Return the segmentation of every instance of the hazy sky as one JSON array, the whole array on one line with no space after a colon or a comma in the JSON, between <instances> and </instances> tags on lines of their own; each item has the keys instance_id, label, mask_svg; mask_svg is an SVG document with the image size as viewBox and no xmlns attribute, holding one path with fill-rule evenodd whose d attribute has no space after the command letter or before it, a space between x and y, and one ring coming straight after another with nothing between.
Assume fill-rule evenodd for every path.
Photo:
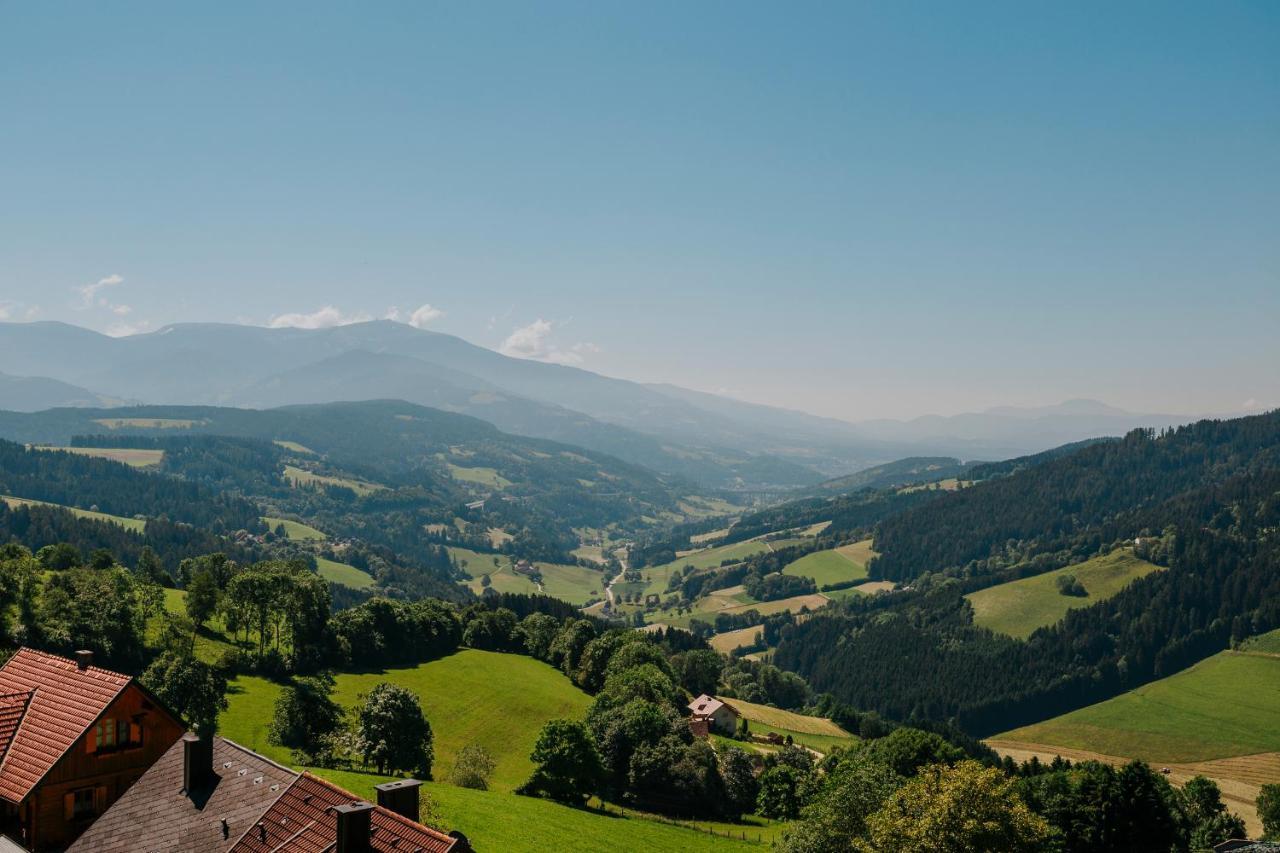
<instances>
[{"instance_id":1,"label":"hazy sky","mask_svg":"<svg viewBox=\"0 0 1280 853\"><path fill-rule=\"evenodd\" d=\"M700 3L73 3L0 1L0 318L63 320L118 334L183 321L321 324L389 314L518 355L565 361L624 378L664 381L852 419L952 412L1086 396L1142 411L1204 412L1280 404L1280 3Z\"/></svg>"}]
</instances>

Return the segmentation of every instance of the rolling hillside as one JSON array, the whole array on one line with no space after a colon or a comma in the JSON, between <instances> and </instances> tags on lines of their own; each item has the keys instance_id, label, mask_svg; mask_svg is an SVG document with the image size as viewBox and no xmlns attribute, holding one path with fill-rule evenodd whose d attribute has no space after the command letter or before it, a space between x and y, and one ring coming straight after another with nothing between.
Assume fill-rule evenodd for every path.
<instances>
[{"instance_id":1,"label":"rolling hillside","mask_svg":"<svg viewBox=\"0 0 1280 853\"><path fill-rule=\"evenodd\" d=\"M974 624L1015 637L1025 638L1035 630L1056 623L1071 609L1089 606L1117 594L1132 581L1160 568L1133 555L1132 549L1120 549L1109 554L1039 575L989 587L966 596L974 610ZM1082 596L1064 595L1058 589L1058 579L1065 576L1073 576L1088 593Z\"/></svg>"}]
</instances>

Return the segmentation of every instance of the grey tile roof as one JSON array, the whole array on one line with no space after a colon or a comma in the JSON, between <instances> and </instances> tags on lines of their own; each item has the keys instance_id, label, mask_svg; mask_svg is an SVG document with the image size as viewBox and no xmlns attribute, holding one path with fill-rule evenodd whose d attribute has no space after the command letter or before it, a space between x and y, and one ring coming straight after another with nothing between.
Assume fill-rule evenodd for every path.
<instances>
[{"instance_id":1,"label":"grey tile roof","mask_svg":"<svg viewBox=\"0 0 1280 853\"><path fill-rule=\"evenodd\" d=\"M213 745L215 784L191 798L183 789L184 743L179 739L137 782L68 849L67 853L223 853L231 848L249 826L253 825L300 775L224 738L216 737ZM221 821L226 820L229 828L224 839Z\"/></svg>"}]
</instances>

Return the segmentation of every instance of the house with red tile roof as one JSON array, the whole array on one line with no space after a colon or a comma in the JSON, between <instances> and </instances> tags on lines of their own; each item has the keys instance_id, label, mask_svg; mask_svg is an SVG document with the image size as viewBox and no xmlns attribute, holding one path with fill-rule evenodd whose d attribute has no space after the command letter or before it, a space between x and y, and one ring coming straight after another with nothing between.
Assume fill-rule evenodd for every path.
<instances>
[{"instance_id":1,"label":"house with red tile roof","mask_svg":"<svg viewBox=\"0 0 1280 853\"><path fill-rule=\"evenodd\" d=\"M71 659L21 647L0 668L0 832L31 850L62 849L103 813L182 735L184 727L180 720L131 677L92 665L92 652L79 652Z\"/></svg>"},{"instance_id":2,"label":"house with red tile roof","mask_svg":"<svg viewBox=\"0 0 1280 853\"><path fill-rule=\"evenodd\" d=\"M740 715L736 708L719 698L706 694L701 694L687 706L691 713L691 722L696 723L701 727L732 734L738 726Z\"/></svg>"},{"instance_id":3,"label":"house with red tile roof","mask_svg":"<svg viewBox=\"0 0 1280 853\"><path fill-rule=\"evenodd\" d=\"M205 740L187 733L141 779L68 849L67 853L297 853L468 853L470 848L464 836L447 834L418 823L419 783L412 779L376 785L378 804L364 802L346 790L308 773L298 773L220 736Z\"/></svg>"}]
</instances>

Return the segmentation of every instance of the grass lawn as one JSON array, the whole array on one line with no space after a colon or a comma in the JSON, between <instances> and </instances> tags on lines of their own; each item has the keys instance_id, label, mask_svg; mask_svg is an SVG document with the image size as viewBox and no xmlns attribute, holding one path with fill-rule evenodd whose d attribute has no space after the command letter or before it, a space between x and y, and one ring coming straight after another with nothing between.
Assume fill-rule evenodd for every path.
<instances>
[{"instance_id":1,"label":"grass lawn","mask_svg":"<svg viewBox=\"0 0 1280 853\"><path fill-rule=\"evenodd\" d=\"M582 719L591 698L573 685L558 669L527 657L464 649L447 657L414 667L361 674L342 673L336 677L335 701L348 708L357 706L359 694L366 694L379 682L390 681L417 693L434 732L436 758L434 776L447 780L455 755L465 746L476 742L490 751L497 763L490 787L508 792L527 780L533 769L528 757L543 725L553 718ZM242 675L233 682L229 708L219 720L223 735L285 764L291 760L288 751L267 743L267 730L281 686L261 678Z\"/></svg>"},{"instance_id":2,"label":"grass lawn","mask_svg":"<svg viewBox=\"0 0 1280 853\"><path fill-rule=\"evenodd\" d=\"M198 659L207 663L217 663L224 653L235 648L235 644L226 636L220 618L215 615L196 637L195 654ZM186 617L186 592L182 590L167 588L163 591L165 610ZM154 620L148 627L147 638L150 645L155 645L159 642L160 620Z\"/></svg>"},{"instance_id":3,"label":"grass lawn","mask_svg":"<svg viewBox=\"0 0 1280 853\"><path fill-rule=\"evenodd\" d=\"M296 487L319 486L333 486L349 488L359 496L364 496L382 490L383 486L351 478L344 478L318 474L292 465L286 465L284 471L284 477L292 485Z\"/></svg>"},{"instance_id":4,"label":"grass lawn","mask_svg":"<svg viewBox=\"0 0 1280 853\"><path fill-rule=\"evenodd\" d=\"M123 463L135 467L145 467L158 466L162 460L164 454L164 450L120 448L57 447L47 446L36 446L32 449L55 451L63 451L76 454L107 459Z\"/></svg>"},{"instance_id":5,"label":"grass lawn","mask_svg":"<svg viewBox=\"0 0 1280 853\"><path fill-rule=\"evenodd\" d=\"M316 557L318 575L331 582L356 589L367 589L374 586L375 581L368 573L348 564L338 562L321 557Z\"/></svg>"},{"instance_id":6,"label":"grass lawn","mask_svg":"<svg viewBox=\"0 0 1280 853\"><path fill-rule=\"evenodd\" d=\"M300 522L274 517L262 517L263 522L273 531L279 526L283 525L288 539L296 541L320 541L326 538L325 534L314 528Z\"/></svg>"},{"instance_id":7,"label":"grass lawn","mask_svg":"<svg viewBox=\"0 0 1280 853\"><path fill-rule=\"evenodd\" d=\"M443 831L461 830L478 850L529 853L565 849L565 839L573 839L568 849L585 853L614 853L619 850L682 853L690 849L720 853L767 850L773 839L779 836L786 825L752 817L740 824L694 821L680 823L594 802L591 808L574 808L543 799L521 796L502 790L476 791L437 781L422 785L421 817L425 823ZM394 779L368 772L312 767L308 770L372 802L375 798L374 785ZM248 747L234 736L222 732L228 738Z\"/></svg>"},{"instance_id":8,"label":"grass lawn","mask_svg":"<svg viewBox=\"0 0 1280 853\"><path fill-rule=\"evenodd\" d=\"M974 609L974 624L1018 638L1026 638L1038 628L1052 625L1061 620L1069 609L1087 607L1116 594L1133 581L1160 568L1134 556L1131 550L1116 550L1107 555L1033 577L1025 578L974 592L966 596ZM1071 574L1084 586L1089 594L1084 597L1062 595L1057 589L1056 578Z\"/></svg>"},{"instance_id":9,"label":"grass lawn","mask_svg":"<svg viewBox=\"0 0 1280 853\"><path fill-rule=\"evenodd\" d=\"M820 586L867 578L867 571L865 565L861 565L844 556L840 551L833 549L810 553L787 565L783 570L784 575L812 578Z\"/></svg>"},{"instance_id":10,"label":"grass lawn","mask_svg":"<svg viewBox=\"0 0 1280 853\"><path fill-rule=\"evenodd\" d=\"M129 427L147 429L189 429L198 424L203 424L208 422L186 419L154 418L100 418L93 421L111 430Z\"/></svg>"},{"instance_id":11,"label":"grass lawn","mask_svg":"<svg viewBox=\"0 0 1280 853\"><path fill-rule=\"evenodd\" d=\"M1213 656L1184 671L1103 702L1048 721L999 735L997 739L1075 748L1162 763L1183 763L1280 750L1280 659L1261 654L1226 651ZM1280 642L1280 633L1274 631L1266 642Z\"/></svg>"},{"instance_id":12,"label":"grass lawn","mask_svg":"<svg viewBox=\"0 0 1280 853\"><path fill-rule=\"evenodd\" d=\"M448 470L453 479L463 482L486 486L497 489L504 489L513 484L498 473L496 469L485 467L464 467L449 463Z\"/></svg>"},{"instance_id":13,"label":"grass lawn","mask_svg":"<svg viewBox=\"0 0 1280 853\"><path fill-rule=\"evenodd\" d=\"M13 508L24 505L48 506L66 509L77 517L85 519L111 523L115 524L138 533L143 533L145 529L145 520L129 518L65 506L32 499L19 498L0 494L0 500Z\"/></svg>"}]
</instances>

